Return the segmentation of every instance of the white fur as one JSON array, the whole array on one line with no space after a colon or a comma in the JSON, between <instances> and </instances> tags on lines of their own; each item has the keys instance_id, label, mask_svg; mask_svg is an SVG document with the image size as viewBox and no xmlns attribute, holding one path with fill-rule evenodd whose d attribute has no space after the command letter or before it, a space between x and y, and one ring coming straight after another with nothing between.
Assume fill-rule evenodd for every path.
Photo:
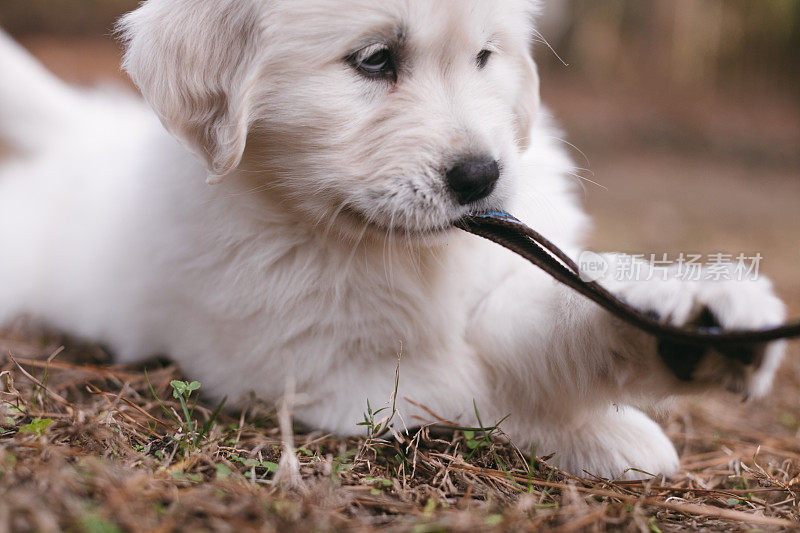
<instances>
[{"instance_id":1,"label":"white fur","mask_svg":"<svg viewBox=\"0 0 800 533\"><path fill-rule=\"evenodd\" d=\"M447 227L470 209L505 208L576 254L587 222L573 195L569 161L538 104L538 77L528 50L536 4L530 0L386 0L150 0L122 20L127 69L165 125L186 147L171 139L144 104L132 96L76 92L56 82L7 37L0 37L0 134L20 150L0 170L0 321L26 312L55 327L110 344L123 363L167 353L210 394L238 398L250 390L269 402L280 398L289 379L305 399L295 410L297 420L340 434L355 433L368 399L377 406L393 394L396 359L401 353L398 407L408 426L432 417L406 398L449 420L474 425L473 399L486 423L510 414L502 428L521 446L549 455L572 472L616 476L631 467L670 474L679 466L673 446L653 421L626 404L644 403L713 385L713 375L698 385L681 384L658 359L654 340L623 325L508 252ZM676 281L620 284L614 288L636 303L683 324L697 307L708 304L726 325L764 325L781 321L782 307L767 285L687 284ZM477 205L462 207L448 193L441 173L460 156L486 152L501 161L503 172L497 191ZM400 38L404 61L396 84L362 78L344 59L361 46ZM732 371L748 393L766 391L781 355L776 345L760 368ZM485 69L476 68L475 57L487 45L495 51Z\"/></svg>"}]
</instances>

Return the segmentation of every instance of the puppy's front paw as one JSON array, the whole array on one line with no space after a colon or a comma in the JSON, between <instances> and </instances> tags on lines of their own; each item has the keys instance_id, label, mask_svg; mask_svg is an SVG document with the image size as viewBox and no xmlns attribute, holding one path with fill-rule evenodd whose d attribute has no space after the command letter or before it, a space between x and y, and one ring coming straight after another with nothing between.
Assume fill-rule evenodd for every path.
<instances>
[{"instance_id":1,"label":"puppy's front paw","mask_svg":"<svg viewBox=\"0 0 800 533\"><path fill-rule=\"evenodd\" d=\"M547 436L560 438L560 442L550 445L555 453L554 462L563 469L577 476L594 475L610 479L639 479L654 475L673 475L680 465L678 456L672 443L657 424L643 413L631 407L613 406L605 413L596 413L576 426L565 425L558 431L553 431Z\"/></svg>"},{"instance_id":2,"label":"puppy's front paw","mask_svg":"<svg viewBox=\"0 0 800 533\"><path fill-rule=\"evenodd\" d=\"M682 282L664 284L662 288L669 287L669 294L661 294L660 301L652 300L643 308L652 310L662 319L679 326L717 327L721 329L762 329L780 324L785 318L784 305L775 295L768 280L756 281L726 281ZM663 340L658 342L658 353L661 359L677 378L685 382L722 386L729 391L749 397L761 397L767 392L785 350L785 342L777 342L765 345L747 345L710 349Z\"/></svg>"}]
</instances>

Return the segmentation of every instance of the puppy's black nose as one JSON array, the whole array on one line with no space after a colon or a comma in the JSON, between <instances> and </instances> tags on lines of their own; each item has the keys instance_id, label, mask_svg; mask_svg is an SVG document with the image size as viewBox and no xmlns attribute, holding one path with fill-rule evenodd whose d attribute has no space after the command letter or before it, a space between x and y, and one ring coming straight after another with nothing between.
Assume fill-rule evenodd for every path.
<instances>
[{"instance_id":1,"label":"puppy's black nose","mask_svg":"<svg viewBox=\"0 0 800 533\"><path fill-rule=\"evenodd\" d=\"M492 193L500 176L500 169L497 161L489 158L474 158L460 161L446 173L446 182L460 205L465 205L483 199Z\"/></svg>"}]
</instances>

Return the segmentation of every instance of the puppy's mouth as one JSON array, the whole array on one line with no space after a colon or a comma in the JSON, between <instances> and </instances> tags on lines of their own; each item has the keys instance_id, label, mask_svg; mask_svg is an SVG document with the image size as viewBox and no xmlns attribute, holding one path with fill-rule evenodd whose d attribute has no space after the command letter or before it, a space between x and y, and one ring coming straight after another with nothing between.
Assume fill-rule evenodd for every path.
<instances>
[{"instance_id":1,"label":"puppy's mouth","mask_svg":"<svg viewBox=\"0 0 800 533\"><path fill-rule=\"evenodd\" d=\"M461 216L454 217L453 219L420 227L410 227L404 224L371 217L352 207L348 206L341 210L340 217L349 220L349 224L357 228L362 234L368 231L375 233L384 238L391 237L422 239L440 237L456 230L454 224Z\"/></svg>"},{"instance_id":2,"label":"puppy's mouth","mask_svg":"<svg viewBox=\"0 0 800 533\"><path fill-rule=\"evenodd\" d=\"M407 201L402 201L404 195L391 191L368 192L366 203L362 197L359 201L342 200L338 211L332 217L328 226L339 227L346 235L358 238L369 235L383 240L397 238L407 241L414 240L425 242L441 242L441 239L455 232L457 222L470 213L501 210L505 203L503 194L493 194L496 184L492 183L491 188L481 192L474 198L459 198L455 191L442 187L427 190L413 185L406 188Z\"/></svg>"}]
</instances>

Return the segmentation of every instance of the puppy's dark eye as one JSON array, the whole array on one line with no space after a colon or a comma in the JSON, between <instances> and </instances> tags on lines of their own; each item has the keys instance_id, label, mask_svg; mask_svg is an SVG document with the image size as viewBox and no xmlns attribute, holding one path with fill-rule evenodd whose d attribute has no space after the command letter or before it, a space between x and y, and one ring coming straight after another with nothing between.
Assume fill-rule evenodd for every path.
<instances>
[{"instance_id":1,"label":"puppy's dark eye","mask_svg":"<svg viewBox=\"0 0 800 533\"><path fill-rule=\"evenodd\" d=\"M477 65L479 69L485 68L493 52L487 49L483 49L478 55L476 59Z\"/></svg>"},{"instance_id":2,"label":"puppy's dark eye","mask_svg":"<svg viewBox=\"0 0 800 533\"><path fill-rule=\"evenodd\" d=\"M389 49L385 49L375 53L368 57L359 64L359 67L363 70L371 73L375 73L387 70L391 65L391 55Z\"/></svg>"},{"instance_id":3,"label":"puppy's dark eye","mask_svg":"<svg viewBox=\"0 0 800 533\"><path fill-rule=\"evenodd\" d=\"M357 71L366 77L381 79L393 79L396 75L395 61L391 50L384 45L373 45L359 51L351 55L348 60Z\"/></svg>"}]
</instances>

